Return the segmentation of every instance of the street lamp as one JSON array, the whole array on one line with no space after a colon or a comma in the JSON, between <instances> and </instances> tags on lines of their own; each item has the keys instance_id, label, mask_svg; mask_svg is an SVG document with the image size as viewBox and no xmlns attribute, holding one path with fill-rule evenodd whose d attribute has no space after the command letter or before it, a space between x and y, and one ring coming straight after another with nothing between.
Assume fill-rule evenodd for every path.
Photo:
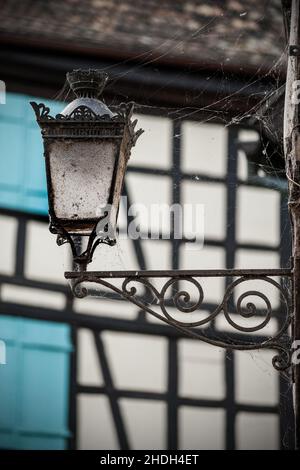
<instances>
[{"instance_id":1,"label":"street lamp","mask_svg":"<svg viewBox=\"0 0 300 470\"><path fill-rule=\"evenodd\" d=\"M50 109L43 104L31 103L36 115L37 121L42 130L47 177L50 221L50 231L58 235L58 243L70 242L74 260L83 270L91 262L94 250L99 243L116 244L115 231L121 193L127 164L131 150L142 130L134 131L137 120L131 121L133 104L121 104L113 113L98 97L104 88L108 78L107 73L96 70L75 70L67 75L67 82L77 97L53 118L50 114ZM78 254L76 238L86 242L84 251Z\"/></svg>"},{"instance_id":2,"label":"street lamp","mask_svg":"<svg viewBox=\"0 0 300 470\"><path fill-rule=\"evenodd\" d=\"M277 351L272 363L278 371L290 369L292 352L288 330L293 320L292 302L293 288L293 269L210 270L132 271L86 271L87 264L91 262L94 250L99 243L113 244L116 240L114 233L118 212L122 185L131 148L142 131L135 132L136 121L131 122L132 105L120 105L114 113L102 102L97 99L107 80L107 75L99 71L77 71L67 74L69 85L78 97L54 118L50 116L50 110L43 104L32 103L43 137L46 163L50 220L50 230L58 235L58 243L70 242L74 259L79 269L64 274L70 280L74 295L81 298L89 294L87 286L95 283L134 304L144 311L191 337L222 348L237 350L271 349ZM196 321L176 320L174 310L185 314L200 311L205 297L202 278L226 278L226 287L224 295L215 309ZM208 335L204 328L212 324L220 315L232 329L244 334L243 340L232 334L222 335L216 332ZM248 287L253 280L277 290L281 301L280 318L277 307L272 308L272 303L265 293ZM250 333L262 332L273 318L277 318L278 329L269 336L261 335L255 339ZM254 326L245 326L241 320L247 318L258 320ZM153 284L153 277L163 281L160 290ZM81 246L86 238L84 251L78 253L78 238ZM140 295L138 286L142 286L148 295ZM242 286L247 286L245 292L239 293ZM257 299L265 308L256 306ZM189 287L183 289L182 284Z\"/></svg>"}]
</instances>

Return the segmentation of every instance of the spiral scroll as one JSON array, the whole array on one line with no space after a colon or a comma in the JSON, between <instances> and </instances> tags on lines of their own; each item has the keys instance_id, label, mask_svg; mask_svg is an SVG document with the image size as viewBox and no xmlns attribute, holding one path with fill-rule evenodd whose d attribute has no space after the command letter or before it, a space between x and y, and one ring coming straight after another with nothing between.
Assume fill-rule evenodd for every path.
<instances>
[{"instance_id":1,"label":"spiral scroll","mask_svg":"<svg viewBox=\"0 0 300 470\"><path fill-rule=\"evenodd\" d=\"M175 276L167 279L160 291L153 284L150 277L125 276L121 288L114 285L111 279L106 279L96 276L87 278L78 279L73 283L72 288L75 296L82 298L89 294L88 288L79 286L83 282L93 282L108 288L137 306L141 309L168 324L176 328L186 335L220 347L239 350L274 349L277 353L273 360L273 367L278 370L285 370L290 366L291 360L290 350L287 338L287 331L292 319L290 308L290 292L269 276L240 276L228 285L222 300L216 308L202 320L190 322L176 320L170 312L169 307L178 312L185 313L192 313L200 310L204 301L204 292L199 280L191 276ZM271 337L266 337L262 342L243 341L235 342L219 340L217 336L212 337L207 336L204 331L196 327L207 325L218 316L223 314L228 324L237 331L245 333L261 332L275 315L270 301L266 294L255 290L248 290L239 295L235 303L233 296L234 290L239 284L254 280L258 280L270 284L279 291L284 314L280 319L280 325L276 334ZM259 317L258 309L253 300L246 302L249 297L258 299L263 302L265 308L259 310L263 317L255 326L244 326L239 323L238 318L246 319ZM187 290L178 289L178 281L184 281L196 290L196 299L192 299L191 293ZM145 290L143 295L138 294L138 284ZM171 296L166 295L170 290Z\"/></svg>"}]
</instances>

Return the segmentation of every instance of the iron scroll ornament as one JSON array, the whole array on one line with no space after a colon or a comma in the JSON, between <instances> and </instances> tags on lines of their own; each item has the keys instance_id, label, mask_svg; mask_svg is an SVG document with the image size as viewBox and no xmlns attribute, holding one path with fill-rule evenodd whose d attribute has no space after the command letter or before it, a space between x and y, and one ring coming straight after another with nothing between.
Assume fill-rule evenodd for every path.
<instances>
[{"instance_id":1,"label":"iron scroll ornament","mask_svg":"<svg viewBox=\"0 0 300 470\"><path fill-rule=\"evenodd\" d=\"M30 102L36 116L37 122L47 124L63 123L66 122L73 123L79 122L88 124L95 123L93 124L104 122L111 123L116 122L127 123L131 144L134 146L138 138L144 131L143 129L135 130L138 120L136 119L132 121L131 120L133 114L134 106L134 102L122 103L116 107L111 107L115 113L112 117L109 114L99 115L87 106L81 105L74 109L69 115L57 114L54 117L50 115L50 108L42 103ZM51 133L43 131L50 138Z\"/></svg>"},{"instance_id":2,"label":"iron scroll ornament","mask_svg":"<svg viewBox=\"0 0 300 470\"><path fill-rule=\"evenodd\" d=\"M285 371L291 367L291 346L288 331L293 319L292 314L290 280L293 273L289 270L230 270L212 271L134 271L121 272L65 272L65 277L71 281L73 294L78 298L83 298L90 294L90 289L85 284L95 283L110 290L120 297L129 301L151 315L165 323L176 328L182 333L190 337L221 348L237 350L248 350L271 349L277 351L271 362L277 371ZM205 295L199 279L208 277L230 277L230 282L225 290L224 296L218 306L203 319L191 322L179 321L168 311L170 306L178 312L183 313L193 313L200 309L203 303ZM248 340L230 340L230 333L227 340L219 339L217 332L214 336L208 335L202 327L209 325L222 314L226 321L233 329L246 334L261 332L268 326L272 318L277 318L279 326L276 333L257 342ZM272 286L278 291L281 301L281 307L279 316L274 313L271 302L265 293L255 290L247 290L238 296L232 308L234 290L241 285L252 280L261 281ZM191 294L186 290L181 290L177 288L179 281L185 281L195 288L198 296L195 300L191 300ZM238 322L240 318L258 318L258 323L254 326L244 326ZM248 297L259 299L264 303L264 309L260 313L254 302L248 302L243 306ZM167 278L162 287L158 289L153 285L152 278ZM280 276L288 281L286 287L272 278ZM138 295L138 285L143 287L148 295ZM113 283L113 279L122 279L121 288ZM167 291L172 290L172 296L167 299ZM149 295L153 298L150 303L146 300Z\"/></svg>"}]
</instances>

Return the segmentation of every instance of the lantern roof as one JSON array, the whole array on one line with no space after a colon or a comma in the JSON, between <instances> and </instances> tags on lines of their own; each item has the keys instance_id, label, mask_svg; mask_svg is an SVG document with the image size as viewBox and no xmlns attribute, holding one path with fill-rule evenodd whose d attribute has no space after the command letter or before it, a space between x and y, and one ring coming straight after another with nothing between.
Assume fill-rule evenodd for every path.
<instances>
[{"instance_id":1,"label":"lantern roof","mask_svg":"<svg viewBox=\"0 0 300 470\"><path fill-rule=\"evenodd\" d=\"M130 154L130 148L135 145L137 139L143 131L142 129L136 131L135 127L137 123L137 119L131 121L133 110L133 103L122 103L111 111L98 97L103 90L108 79L108 74L100 70L89 69L85 70L78 69L67 74L67 81L70 88L76 96L60 113L55 116L51 116L49 107L42 103L30 102L35 112L38 123L42 129L43 137L52 139L61 138L104 138L121 139L125 136L128 158Z\"/></svg>"}]
</instances>

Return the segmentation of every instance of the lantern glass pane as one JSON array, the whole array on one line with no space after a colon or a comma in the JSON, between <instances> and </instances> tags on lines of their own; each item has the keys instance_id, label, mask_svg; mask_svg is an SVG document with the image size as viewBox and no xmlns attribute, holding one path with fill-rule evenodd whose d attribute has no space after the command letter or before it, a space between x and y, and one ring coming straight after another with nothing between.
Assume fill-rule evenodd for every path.
<instances>
[{"instance_id":1,"label":"lantern glass pane","mask_svg":"<svg viewBox=\"0 0 300 470\"><path fill-rule=\"evenodd\" d=\"M101 215L101 208L105 207L109 200L110 192L114 169L117 147L116 143L109 141L93 142L73 141L61 141L51 142L49 154L50 158L50 167L52 186L52 192L54 213L58 219L66 219L72 221L90 219L98 219Z\"/></svg>"}]
</instances>

